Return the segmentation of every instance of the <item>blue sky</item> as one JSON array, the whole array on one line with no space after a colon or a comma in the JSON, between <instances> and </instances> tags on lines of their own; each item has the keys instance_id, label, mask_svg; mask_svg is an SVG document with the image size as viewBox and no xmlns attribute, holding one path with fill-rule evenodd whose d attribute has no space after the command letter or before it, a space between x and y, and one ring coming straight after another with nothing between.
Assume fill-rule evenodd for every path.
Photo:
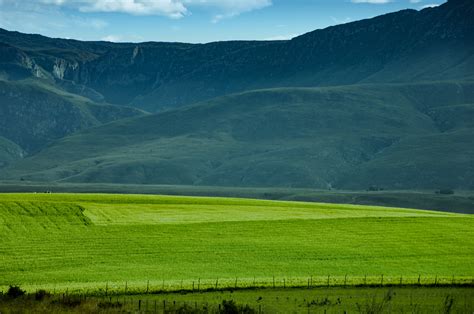
<instances>
[{"instance_id":1,"label":"blue sky","mask_svg":"<svg viewBox=\"0 0 474 314\"><path fill-rule=\"evenodd\" d=\"M0 28L29 33L39 33L47 36L88 40L128 41L132 42L153 41L206 42L225 40L260 40L287 39L316 29L371 17L408 8L417 9L442 4L446 0L0 0Z\"/></svg>"}]
</instances>

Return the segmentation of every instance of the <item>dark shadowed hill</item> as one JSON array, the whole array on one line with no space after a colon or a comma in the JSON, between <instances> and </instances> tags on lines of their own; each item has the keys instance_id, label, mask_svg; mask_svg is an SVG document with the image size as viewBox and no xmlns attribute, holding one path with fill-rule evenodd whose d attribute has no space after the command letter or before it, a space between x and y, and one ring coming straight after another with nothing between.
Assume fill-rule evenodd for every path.
<instances>
[{"instance_id":1,"label":"dark shadowed hill","mask_svg":"<svg viewBox=\"0 0 474 314\"><path fill-rule=\"evenodd\" d=\"M63 139L32 157L23 160L5 171L6 178L47 181L208 185L233 186L261 186L365 189L371 186L402 189L439 188L443 187L469 189L474 187L473 155L474 151L474 83L445 82L438 83L379 85L315 88L288 88L255 91L232 95L184 108L154 115L120 121L85 131Z\"/></svg>"},{"instance_id":2,"label":"dark shadowed hill","mask_svg":"<svg viewBox=\"0 0 474 314\"><path fill-rule=\"evenodd\" d=\"M46 81L29 79L18 81L10 81L0 80L0 136L16 144L26 153L34 153L51 142L78 131L116 120L144 114L140 110L122 106L115 106L104 103L95 103L88 99L62 90L50 84ZM16 149L12 149L9 143L7 151L15 152L13 156L19 156ZM0 153L0 166L8 160L3 158Z\"/></svg>"},{"instance_id":3,"label":"dark shadowed hill","mask_svg":"<svg viewBox=\"0 0 474 314\"><path fill-rule=\"evenodd\" d=\"M130 105L152 111L189 104L231 93L263 88L331 86L363 83L431 81L474 78L474 2L470 0L451 0L441 6L420 11L406 10L352 23L331 27L306 34L289 41L263 42L222 42L196 45L176 43L115 44L103 42L85 42L49 38L0 30L0 73L11 79L33 76L48 78L73 92L96 100L104 98L111 103Z\"/></svg>"},{"instance_id":4,"label":"dark shadowed hill","mask_svg":"<svg viewBox=\"0 0 474 314\"><path fill-rule=\"evenodd\" d=\"M4 167L24 157L24 153L23 149L16 144L3 137L0 137L0 168Z\"/></svg>"}]
</instances>

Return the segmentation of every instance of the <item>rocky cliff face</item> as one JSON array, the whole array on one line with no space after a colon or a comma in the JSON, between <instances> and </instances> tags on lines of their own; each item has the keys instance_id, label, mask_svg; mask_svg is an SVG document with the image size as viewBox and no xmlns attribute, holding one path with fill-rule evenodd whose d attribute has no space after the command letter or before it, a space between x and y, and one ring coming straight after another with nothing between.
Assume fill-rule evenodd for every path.
<instances>
[{"instance_id":1,"label":"rocky cliff face","mask_svg":"<svg viewBox=\"0 0 474 314\"><path fill-rule=\"evenodd\" d=\"M418 11L406 10L370 19L315 31L289 41L269 42L224 42L199 45L171 43L115 44L100 42L85 42L51 39L36 35L29 35L0 31L0 42L16 50L13 61L0 64L0 71L16 78L28 74L39 77L49 77L57 82L67 82L88 91L84 96L124 105L130 105L152 111L180 106L234 92L261 88L289 86L320 86L354 84L364 82L406 82L474 78L474 48L474 2L467 0L451 0L442 6ZM6 55L11 52L0 52Z\"/></svg>"}]
</instances>

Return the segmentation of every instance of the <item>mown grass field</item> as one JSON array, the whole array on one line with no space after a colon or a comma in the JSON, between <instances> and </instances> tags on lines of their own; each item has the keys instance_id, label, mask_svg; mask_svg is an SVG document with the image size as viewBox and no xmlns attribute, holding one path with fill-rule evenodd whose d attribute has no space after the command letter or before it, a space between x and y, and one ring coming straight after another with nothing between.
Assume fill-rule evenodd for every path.
<instances>
[{"instance_id":1,"label":"mown grass field","mask_svg":"<svg viewBox=\"0 0 474 314\"><path fill-rule=\"evenodd\" d=\"M379 207L216 198L128 195L56 194L0 194L0 290L11 284L17 284L31 291L42 288L52 291L101 290L124 292L125 286L131 291L141 289L159 290L190 289L200 284L200 289L229 286L273 286L273 276L277 286L305 285L312 275L315 285L324 284L329 274L331 284L347 280L348 284L362 283L365 276L377 284L384 275L384 283L398 283L401 275L404 283L415 282L420 274L422 283L431 283L435 280L471 281L474 276L474 221L472 216L459 214Z\"/></svg>"}]
</instances>

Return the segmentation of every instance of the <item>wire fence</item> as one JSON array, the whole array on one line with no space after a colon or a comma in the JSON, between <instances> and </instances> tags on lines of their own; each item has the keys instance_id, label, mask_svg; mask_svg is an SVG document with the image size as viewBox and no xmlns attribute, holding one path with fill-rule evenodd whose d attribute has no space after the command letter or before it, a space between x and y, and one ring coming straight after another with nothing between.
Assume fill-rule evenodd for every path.
<instances>
[{"instance_id":1,"label":"wire fence","mask_svg":"<svg viewBox=\"0 0 474 314\"><path fill-rule=\"evenodd\" d=\"M233 291L233 290L307 288L307 289L329 287L379 287L402 286L430 286L434 287L451 286L474 286L474 276L441 276L435 275L399 276L383 275L372 275L356 276L350 275L334 276L281 277L275 276L264 278L227 278L205 279L197 278L193 280L158 280L110 282L96 283L75 283L56 285L31 285L25 284L21 286L29 292L33 292L43 289L55 294L79 294L101 296L126 295L153 294L180 292ZM0 290L6 291L8 286L0 287Z\"/></svg>"}]
</instances>

